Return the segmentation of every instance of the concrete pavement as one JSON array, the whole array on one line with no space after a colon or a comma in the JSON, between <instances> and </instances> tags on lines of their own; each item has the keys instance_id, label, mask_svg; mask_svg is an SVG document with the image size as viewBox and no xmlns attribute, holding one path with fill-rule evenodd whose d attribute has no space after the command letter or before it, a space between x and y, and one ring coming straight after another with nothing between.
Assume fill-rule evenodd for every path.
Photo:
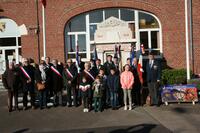
<instances>
[{"instance_id":1,"label":"concrete pavement","mask_svg":"<svg viewBox=\"0 0 200 133\"><path fill-rule=\"evenodd\" d=\"M15 111L11 113L8 113L6 102L6 93L1 91L0 96L0 133L9 133L13 132L20 133L27 133L31 132L40 133L52 132L69 133L129 133L140 132L138 133L148 132L154 133L185 132L198 132L200 119L199 112L199 105L192 106L191 104L181 104L179 105L175 104L167 106L155 107L138 107L130 111L125 111L121 108L115 111L108 109L101 113L93 113L95 112L83 113L82 111L82 107L75 108L61 107L39 110L40 109L32 110L32 109L24 111Z\"/></svg>"}]
</instances>

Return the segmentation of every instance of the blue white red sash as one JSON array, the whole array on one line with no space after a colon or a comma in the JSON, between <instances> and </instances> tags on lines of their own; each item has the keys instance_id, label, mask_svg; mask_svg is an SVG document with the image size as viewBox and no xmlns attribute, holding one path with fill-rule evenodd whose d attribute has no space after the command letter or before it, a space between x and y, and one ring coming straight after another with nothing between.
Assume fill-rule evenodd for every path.
<instances>
[{"instance_id":1,"label":"blue white red sash","mask_svg":"<svg viewBox=\"0 0 200 133\"><path fill-rule=\"evenodd\" d=\"M70 71L66 68L66 71L68 75L72 78L73 78L73 76Z\"/></svg>"},{"instance_id":2,"label":"blue white red sash","mask_svg":"<svg viewBox=\"0 0 200 133\"><path fill-rule=\"evenodd\" d=\"M31 78L24 68L21 66L20 68L25 76L27 77L25 78L31 79Z\"/></svg>"},{"instance_id":3,"label":"blue white red sash","mask_svg":"<svg viewBox=\"0 0 200 133\"><path fill-rule=\"evenodd\" d=\"M94 76L87 71L85 69L84 72L88 75L94 80L95 80Z\"/></svg>"},{"instance_id":4,"label":"blue white red sash","mask_svg":"<svg viewBox=\"0 0 200 133\"><path fill-rule=\"evenodd\" d=\"M52 66L51 67L51 68L53 71L54 72L59 76L62 78L62 76L59 71Z\"/></svg>"}]
</instances>

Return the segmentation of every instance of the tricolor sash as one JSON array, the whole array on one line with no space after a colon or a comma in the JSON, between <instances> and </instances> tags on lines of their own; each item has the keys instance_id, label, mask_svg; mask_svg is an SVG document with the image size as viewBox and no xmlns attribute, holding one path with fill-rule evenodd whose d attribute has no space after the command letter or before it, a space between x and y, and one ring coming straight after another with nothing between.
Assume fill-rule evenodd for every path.
<instances>
[{"instance_id":1,"label":"tricolor sash","mask_svg":"<svg viewBox=\"0 0 200 133\"><path fill-rule=\"evenodd\" d=\"M73 76L70 71L66 68L66 70L67 74L71 77L69 78L73 78Z\"/></svg>"},{"instance_id":2,"label":"tricolor sash","mask_svg":"<svg viewBox=\"0 0 200 133\"><path fill-rule=\"evenodd\" d=\"M94 80L95 80L94 76L87 71L85 69L84 72L88 75Z\"/></svg>"},{"instance_id":3,"label":"tricolor sash","mask_svg":"<svg viewBox=\"0 0 200 133\"><path fill-rule=\"evenodd\" d=\"M59 71L52 66L51 67L51 68L53 71L54 72L59 76L62 78L62 76Z\"/></svg>"},{"instance_id":4,"label":"tricolor sash","mask_svg":"<svg viewBox=\"0 0 200 133\"><path fill-rule=\"evenodd\" d=\"M20 68L25 76L26 78L31 79L31 78L24 68L21 66Z\"/></svg>"}]
</instances>

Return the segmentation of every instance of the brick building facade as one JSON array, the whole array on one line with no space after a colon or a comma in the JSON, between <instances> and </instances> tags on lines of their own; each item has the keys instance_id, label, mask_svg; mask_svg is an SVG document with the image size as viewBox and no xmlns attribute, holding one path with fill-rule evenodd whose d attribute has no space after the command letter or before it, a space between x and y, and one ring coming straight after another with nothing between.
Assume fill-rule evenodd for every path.
<instances>
[{"instance_id":1,"label":"brick building facade","mask_svg":"<svg viewBox=\"0 0 200 133\"><path fill-rule=\"evenodd\" d=\"M162 28L162 41L163 57L167 60L167 65L173 68L186 68L185 31L185 15L184 0L117 0L47 0L46 11L46 28L47 56L58 59L63 62L65 58L65 45L64 33L65 27L68 21L73 17L80 14L94 10L98 9L115 8L127 8L139 10L148 12L154 14L160 21ZM38 61L38 37L36 33L37 23L37 15L36 0L0 0L0 16L1 18L5 17L14 20L18 25L25 24L28 30L28 35L21 37L22 52L22 56L26 57L30 57ZM192 0L192 17L193 35L194 69L195 73L200 73L200 58L198 58L200 55L200 17L199 13L200 9L200 0ZM42 56L42 12L40 1L38 4L39 8L38 12L39 14L39 18L40 32L39 36L40 46L40 53Z\"/></svg>"}]
</instances>

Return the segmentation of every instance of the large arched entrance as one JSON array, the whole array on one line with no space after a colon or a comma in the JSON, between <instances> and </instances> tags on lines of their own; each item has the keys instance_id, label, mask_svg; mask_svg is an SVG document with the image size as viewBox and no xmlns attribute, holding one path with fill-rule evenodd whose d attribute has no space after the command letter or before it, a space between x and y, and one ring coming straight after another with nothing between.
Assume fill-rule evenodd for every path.
<instances>
[{"instance_id":1,"label":"large arched entrance","mask_svg":"<svg viewBox=\"0 0 200 133\"><path fill-rule=\"evenodd\" d=\"M66 58L75 58L76 45L80 46L79 47L79 52L83 60L88 60L92 58L93 49L96 44L97 47L98 57L104 61L107 54L113 54L114 50L114 46L120 44L122 45L122 53L124 60L130 56L130 49L131 45L135 45L135 51L138 51L140 48L140 44L143 44L145 48L146 56L150 51L154 51L158 57L162 57L163 50L162 49L162 33L161 24L158 18L154 15L150 13L138 10L131 9L127 8L106 8L104 9L100 9L80 14L70 19L67 23L65 27L65 31L64 35L65 39L65 52ZM102 40L94 39L98 37L97 32L99 33L99 29L96 27L103 27L98 25L102 25L106 26L106 31L102 30L102 35L104 36ZM121 23L122 24L126 25L125 29L127 29L127 33L129 33L129 39L123 38L128 34L121 34L120 27ZM120 36L113 30L114 28L119 29ZM117 27L115 23L118 23Z\"/></svg>"}]
</instances>

